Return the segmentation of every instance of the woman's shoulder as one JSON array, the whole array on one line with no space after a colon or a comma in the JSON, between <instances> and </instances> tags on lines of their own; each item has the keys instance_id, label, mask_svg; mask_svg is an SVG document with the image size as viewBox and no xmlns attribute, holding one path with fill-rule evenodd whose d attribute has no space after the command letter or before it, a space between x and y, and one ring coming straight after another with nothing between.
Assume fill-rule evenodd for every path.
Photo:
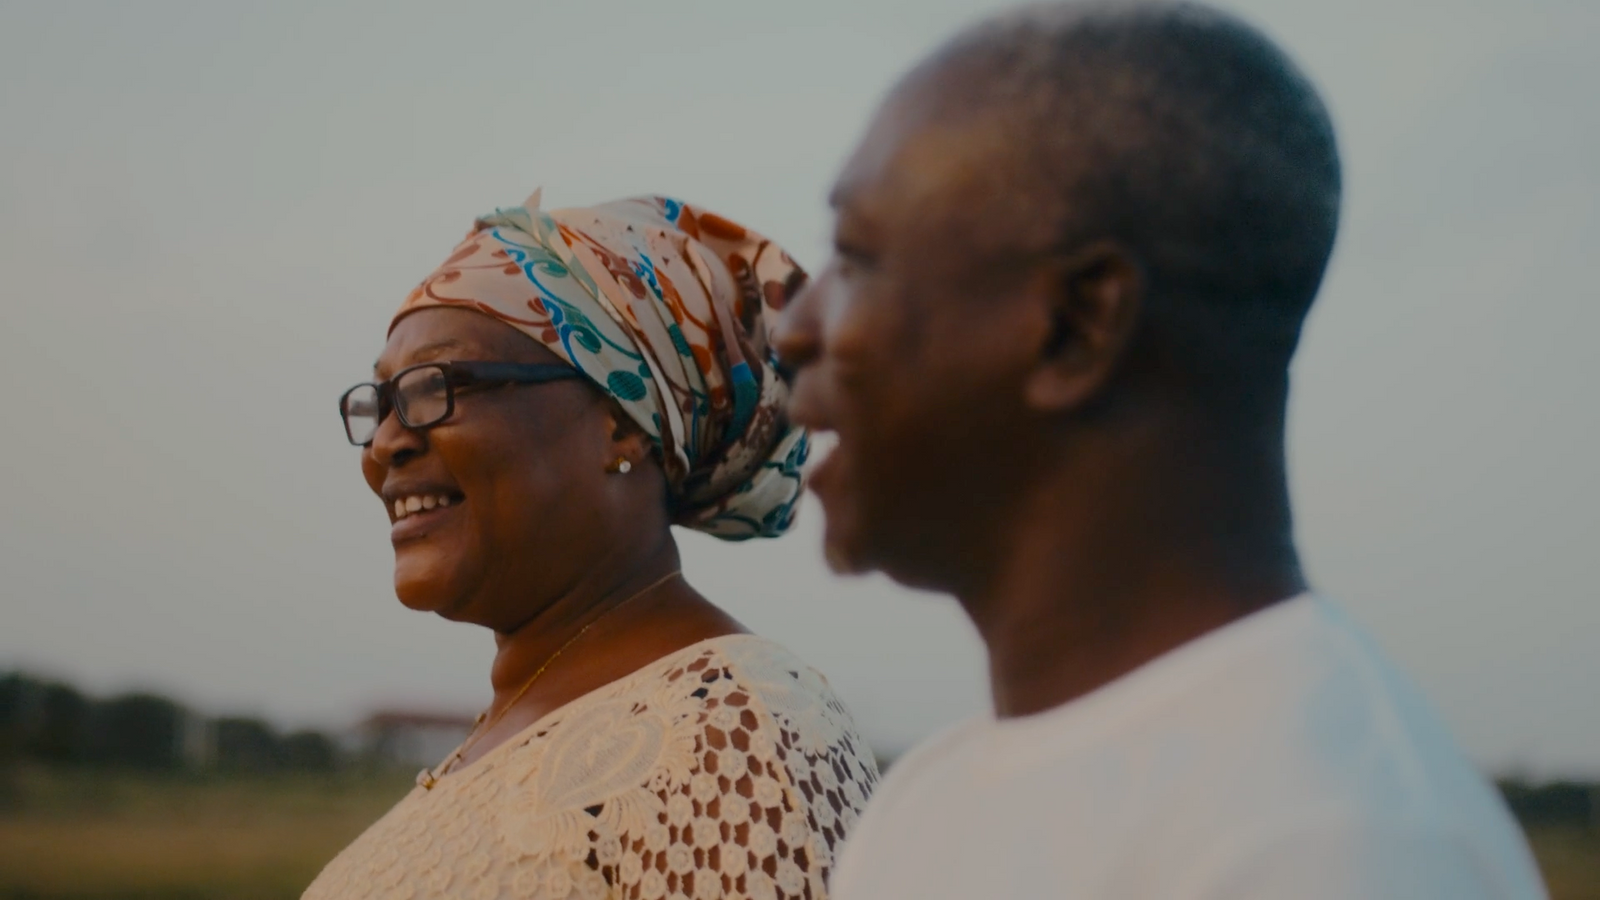
<instances>
[{"instance_id":1,"label":"woman's shoulder","mask_svg":"<svg viewBox=\"0 0 1600 900\"><path fill-rule=\"evenodd\" d=\"M339 896L344 883L449 884L451 896L467 894L466 886L534 896L547 885L553 895L603 896L608 888L622 896L663 897L723 896L824 898L835 853L854 825L879 776L871 752L826 681L778 643L740 634L715 638L681 649L560 709L427 792L419 789L335 861L308 896Z\"/></svg>"},{"instance_id":2,"label":"woman's shoulder","mask_svg":"<svg viewBox=\"0 0 1600 900\"><path fill-rule=\"evenodd\" d=\"M777 749L768 744L798 749L812 756L830 753L865 758L876 777L871 751L860 735L851 714L824 676L780 643L752 634L730 634L711 638L678 650L588 698L573 704L568 713L576 713L593 703L612 706L621 703L636 711L663 713L680 728L703 729L751 740L750 751L765 759Z\"/></svg>"},{"instance_id":3,"label":"woman's shoulder","mask_svg":"<svg viewBox=\"0 0 1600 900\"><path fill-rule=\"evenodd\" d=\"M778 643L751 635L728 635L689 646L626 678L615 690L575 705L560 726L550 729L529 783L548 792L534 806L546 812L559 805L582 826L553 829L537 836L534 843L557 847L585 833L616 834L624 848L636 840L647 870L654 865L651 849L666 855L670 869L689 865L688 849L721 843L725 889L732 894L800 896L808 885L813 896L825 896L825 878L837 848L854 825L879 776L873 755L826 680ZM638 871L630 861L617 870L624 884Z\"/></svg>"},{"instance_id":4,"label":"woman's shoulder","mask_svg":"<svg viewBox=\"0 0 1600 900\"><path fill-rule=\"evenodd\" d=\"M667 687L697 700L718 700L739 686L747 693L784 708L828 705L849 716L825 677L780 643L754 634L738 633L708 638L675 651L598 690L572 705L594 700L639 699Z\"/></svg>"},{"instance_id":5,"label":"woman's shoulder","mask_svg":"<svg viewBox=\"0 0 1600 900\"><path fill-rule=\"evenodd\" d=\"M745 634L712 641L710 664L700 677L718 699L705 718L705 743L716 744L725 732L734 756L747 756L752 768L762 768L790 785L796 806L810 809L814 821L819 809L831 844L855 826L858 814L880 779L874 753L858 729L850 713L824 677L780 644ZM828 812L839 811L838 821Z\"/></svg>"},{"instance_id":6,"label":"woman's shoulder","mask_svg":"<svg viewBox=\"0 0 1600 900\"><path fill-rule=\"evenodd\" d=\"M726 680L748 694L757 706L794 739L806 744L846 740L859 745L856 750L866 752L850 712L822 674L779 643L753 635L734 635L707 642L722 670L710 677Z\"/></svg>"}]
</instances>

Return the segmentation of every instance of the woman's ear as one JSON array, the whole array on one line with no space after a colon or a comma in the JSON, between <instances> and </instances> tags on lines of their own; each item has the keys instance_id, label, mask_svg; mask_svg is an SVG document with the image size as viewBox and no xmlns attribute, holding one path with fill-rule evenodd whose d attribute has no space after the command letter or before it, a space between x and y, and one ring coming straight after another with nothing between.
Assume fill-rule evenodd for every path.
<instances>
[{"instance_id":1,"label":"woman's ear","mask_svg":"<svg viewBox=\"0 0 1600 900\"><path fill-rule=\"evenodd\" d=\"M1144 280L1134 258L1118 244L1102 240L1045 262L1038 281L1039 299L1045 304L1049 328L1039 346L1034 369L1026 384L1026 400L1029 406L1041 411L1063 411L1079 408L1103 392L1129 348L1143 305Z\"/></svg>"},{"instance_id":2,"label":"woman's ear","mask_svg":"<svg viewBox=\"0 0 1600 900\"><path fill-rule=\"evenodd\" d=\"M616 403L612 401L607 403L605 422L607 436L607 471L626 473L641 465L650 455L653 443L643 428Z\"/></svg>"}]
</instances>

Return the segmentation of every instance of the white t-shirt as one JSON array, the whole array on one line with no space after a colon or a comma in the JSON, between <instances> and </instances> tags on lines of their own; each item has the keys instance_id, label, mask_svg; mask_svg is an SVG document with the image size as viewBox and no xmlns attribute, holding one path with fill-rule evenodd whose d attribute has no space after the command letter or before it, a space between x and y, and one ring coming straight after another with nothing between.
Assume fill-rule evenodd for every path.
<instances>
[{"instance_id":1,"label":"white t-shirt","mask_svg":"<svg viewBox=\"0 0 1600 900\"><path fill-rule=\"evenodd\" d=\"M1392 898L1396 900L1530 900L1546 896L1527 845L1502 802L1461 753L1429 708L1358 627L1322 598L1305 595L1275 605L1182 646L1082 698L1028 718L969 720L893 765L844 849L832 881L832 900L1001 900L1005 898L1246 900Z\"/></svg>"}]
</instances>

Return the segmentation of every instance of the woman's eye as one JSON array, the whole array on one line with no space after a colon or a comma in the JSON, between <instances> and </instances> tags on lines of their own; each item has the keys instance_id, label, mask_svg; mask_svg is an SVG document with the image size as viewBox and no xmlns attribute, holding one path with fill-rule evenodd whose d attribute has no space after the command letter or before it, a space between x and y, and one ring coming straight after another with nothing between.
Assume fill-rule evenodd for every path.
<instances>
[{"instance_id":1,"label":"woman's eye","mask_svg":"<svg viewBox=\"0 0 1600 900\"><path fill-rule=\"evenodd\" d=\"M510 382L499 381L488 379L471 378L460 382L454 387L457 394L474 392L505 385Z\"/></svg>"}]
</instances>

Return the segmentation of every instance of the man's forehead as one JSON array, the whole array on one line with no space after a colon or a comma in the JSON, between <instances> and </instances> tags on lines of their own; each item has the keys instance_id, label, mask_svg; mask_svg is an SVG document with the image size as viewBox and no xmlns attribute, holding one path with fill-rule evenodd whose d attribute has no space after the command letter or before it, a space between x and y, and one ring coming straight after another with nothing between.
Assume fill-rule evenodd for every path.
<instances>
[{"instance_id":1,"label":"man's forehead","mask_svg":"<svg viewBox=\"0 0 1600 900\"><path fill-rule=\"evenodd\" d=\"M954 188L975 172L984 148L981 132L962 123L933 117L920 110L905 110L892 102L879 112L848 161L835 187L832 198L836 206L862 196L905 195L905 199L919 197L931 187Z\"/></svg>"},{"instance_id":2,"label":"man's forehead","mask_svg":"<svg viewBox=\"0 0 1600 900\"><path fill-rule=\"evenodd\" d=\"M838 214L882 227L947 225L956 219L983 220L1004 203L1004 195L1018 181L1019 158L1006 141L1007 130L994 117L976 113L948 115L931 103L897 104L893 100L881 110L845 166L829 197Z\"/></svg>"}]
</instances>

